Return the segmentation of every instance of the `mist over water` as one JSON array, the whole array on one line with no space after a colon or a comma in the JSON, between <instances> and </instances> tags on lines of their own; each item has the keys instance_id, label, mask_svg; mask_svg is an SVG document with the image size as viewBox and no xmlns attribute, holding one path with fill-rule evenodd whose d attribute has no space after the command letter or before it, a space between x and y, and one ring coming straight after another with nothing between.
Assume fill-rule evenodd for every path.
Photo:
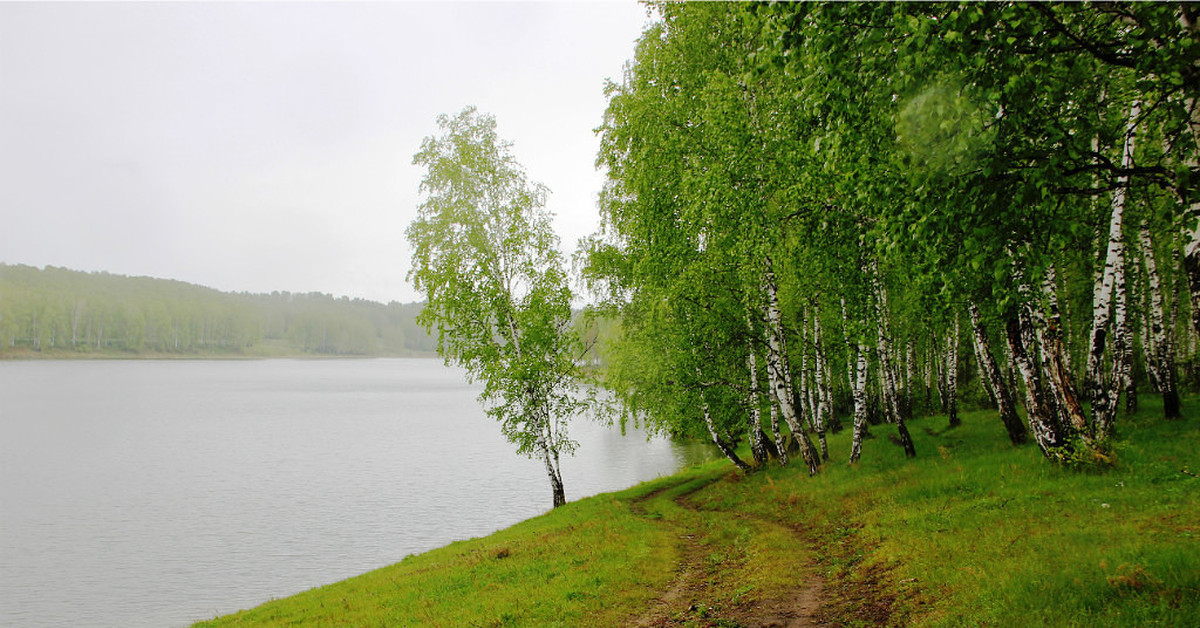
<instances>
[{"instance_id":1,"label":"mist over water","mask_svg":"<svg viewBox=\"0 0 1200 628\"><path fill-rule=\"evenodd\" d=\"M475 400L479 387L466 384L462 372L432 360L129 361L0 362L0 626L181 626L356 575L458 539L482 535L550 509L551 493L541 464L517 456ZM710 455L704 447L684 447L631 430L628 434L583 419L570 427L581 448L562 463L568 499L624 488Z\"/></svg>"}]
</instances>

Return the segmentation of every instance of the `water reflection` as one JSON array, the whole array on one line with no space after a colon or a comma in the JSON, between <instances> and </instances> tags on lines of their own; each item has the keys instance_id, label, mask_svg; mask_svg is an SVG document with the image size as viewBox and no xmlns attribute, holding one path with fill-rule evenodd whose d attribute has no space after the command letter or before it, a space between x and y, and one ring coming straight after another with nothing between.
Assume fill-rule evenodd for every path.
<instances>
[{"instance_id":1,"label":"water reflection","mask_svg":"<svg viewBox=\"0 0 1200 628\"><path fill-rule=\"evenodd\" d=\"M174 626L246 607L357 574L450 541L485 534L549 509L550 491L541 464L518 456L477 404L478 387L465 384L461 373L427 360L267 361L90 361L0 362L0 623L5 626ZM562 460L568 499L628 487L711 455L706 448L678 444L586 420L573 423L570 433L581 444L576 456Z\"/></svg>"}]
</instances>

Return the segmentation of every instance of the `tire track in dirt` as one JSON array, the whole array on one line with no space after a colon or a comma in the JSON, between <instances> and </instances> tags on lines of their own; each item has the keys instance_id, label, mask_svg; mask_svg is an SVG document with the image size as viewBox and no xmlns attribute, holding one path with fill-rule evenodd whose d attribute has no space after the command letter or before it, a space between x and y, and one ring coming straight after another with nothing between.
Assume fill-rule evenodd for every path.
<instances>
[{"instance_id":1,"label":"tire track in dirt","mask_svg":"<svg viewBox=\"0 0 1200 628\"><path fill-rule=\"evenodd\" d=\"M681 556L673 579L657 600L643 613L633 619L629 625L635 628L656 628L675 625L672 621L672 616L677 616L685 598L694 599L696 590L704 588L701 583L703 551L697 531L689 531L674 524L662 522L677 528L677 534L681 547ZM657 517L652 517L646 508L648 503L695 481L687 480L654 491L633 501L630 507L634 512L642 516L661 521L661 514ZM720 479L718 475L683 490L672 498L677 505L686 508L685 497L699 491ZM690 603L688 609L695 605Z\"/></svg>"},{"instance_id":2,"label":"tire track in dirt","mask_svg":"<svg viewBox=\"0 0 1200 628\"><path fill-rule=\"evenodd\" d=\"M809 541L799 530L760 516L699 508L687 498L727 476L716 476L691 486L685 481L657 490L638 499L631 505L634 512L677 528L680 547L680 558L674 578L657 600L628 624L640 628L661 628L684 625L703 627L710 626L753 628L804 628L823 625L819 615L826 586L824 578L810 571L810 575L794 589L776 598L735 602L716 610L700 601L714 599L713 593L723 584L722 577L731 577L715 569L705 558L710 541L701 530L688 528L652 515L646 507L652 500L669 498L681 509L711 517L737 517L757 527L770 527L796 537L806 546Z\"/></svg>"}]
</instances>

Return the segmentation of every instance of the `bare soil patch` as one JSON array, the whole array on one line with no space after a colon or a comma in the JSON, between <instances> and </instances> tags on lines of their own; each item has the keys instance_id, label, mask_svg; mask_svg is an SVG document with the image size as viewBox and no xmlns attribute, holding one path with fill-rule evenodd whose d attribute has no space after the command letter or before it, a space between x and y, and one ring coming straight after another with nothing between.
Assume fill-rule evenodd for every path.
<instances>
[{"instance_id":1,"label":"bare soil patch","mask_svg":"<svg viewBox=\"0 0 1200 628\"><path fill-rule=\"evenodd\" d=\"M643 613L632 620L630 625L639 628L663 628L686 625L701 628L801 628L826 625L821 615L826 587L826 580L817 573L798 583L795 589L773 599L754 599L717 608L709 607L704 600L714 600L713 591L722 587L721 577L731 577L704 560L707 554L705 538L699 530L679 528L680 558L675 577L661 596ZM645 503L674 488L667 487L639 499L634 505L635 512L646 514ZM686 497L704 488L706 484L674 497L675 503L688 510L698 510ZM745 516L710 511L710 516ZM781 525L776 522L755 518L768 525ZM793 534L801 535L799 530L791 529Z\"/></svg>"}]
</instances>

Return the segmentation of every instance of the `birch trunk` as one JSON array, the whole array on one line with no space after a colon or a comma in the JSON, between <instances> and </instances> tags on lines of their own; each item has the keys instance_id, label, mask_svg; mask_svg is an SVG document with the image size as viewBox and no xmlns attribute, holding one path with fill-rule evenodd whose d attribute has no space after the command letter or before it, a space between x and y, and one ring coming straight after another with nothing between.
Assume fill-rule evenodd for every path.
<instances>
[{"instance_id":1,"label":"birch trunk","mask_svg":"<svg viewBox=\"0 0 1200 628\"><path fill-rule=\"evenodd\" d=\"M778 408L770 392L774 387L768 384L767 404L769 409L771 432L774 444L775 452L782 467L789 464L789 456L787 450L787 443L780 427ZM752 374L752 389L757 396L758 389L757 364L757 357L752 343L750 351ZM754 328L752 323L748 318L747 322L749 331L753 336ZM768 368L768 381L772 382L770 372Z\"/></svg>"},{"instance_id":2,"label":"birch trunk","mask_svg":"<svg viewBox=\"0 0 1200 628\"><path fill-rule=\"evenodd\" d=\"M765 271L764 284L767 300L765 307L768 346L767 367L772 392L782 414L799 446L801 455L811 475L815 475L820 464L814 447L797 415L792 376L787 361L786 339L782 324L782 315L779 305L776 281L769 256L765 261Z\"/></svg>"},{"instance_id":3,"label":"birch trunk","mask_svg":"<svg viewBox=\"0 0 1200 628\"><path fill-rule=\"evenodd\" d=\"M1093 325L1101 313L1098 308L1101 303L1106 276L1104 256L1107 252L1107 245L1102 233L1099 233L1095 244L1097 251L1097 256L1095 260L1095 271L1093 275L1092 306L1093 310L1092 315ZM1089 334L1088 339L1087 354L1089 361L1085 363L1085 370L1083 376L1082 394L1085 400L1090 401L1096 383L1091 368L1090 357L1095 350L1096 338L1095 329ZM1103 355L1103 349L1099 352Z\"/></svg>"},{"instance_id":4,"label":"birch trunk","mask_svg":"<svg viewBox=\"0 0 1200 628\"><path fill-rule=\"evenodd\" d=\"M1016 412L1014 399L1011 390L997 364L988 342L986 330L983 326L978 307L973 303L969 303L968 308L972 323L974 345L982 375L996 402L1002 422L1013 445L1020 445L1026 442L1028 435Z\"/></svg>"},{"instance_id":5,"label":"birch trunk","mask_svg":"<svg viewBox=\"0 0 1200 628\"><path fill-rule=\"evenodd\" d=\"M548 448L542 448L543 455L546 468L552 488L553 507L557 508L566 504L564 488L561 472L556 455L552 457Z\"/></svg>"},{"instance_id":6,"label":"birch trunk","mask_svg":"<svg viewBox=\"0 0 1200 628\"><path fill-rule=\"evenodd\" d=\"M1058 414L1060 424L1068 425L1081 434L1087 434L1087 421L1082 409L1070 370L1066 363L1061 318L1057 296L1057 285L1055 268L1052 264L1047 270L1042 284L1043 310L1042 356L1047 387L1054 398L1054 409Z\"/></svg>"},{"instance_id":7,"label":"birch trunk","mask_svg":"<svg viewBox=\"0 0 1200 628\"><path fill-rule=\"evenodd\" d=\"M1196 226L1185 236L1187 240L1183 250L1184 256L1182 265L1187 279L1190 297L1192 330L1195 335L1200 335L1200 202L1192 202L1187 209L1186 215L1197 221ZM1193 98L1187 98L1184 103L1189 112L1188 123L1196 150L1186 164L1194 172L1199 164L1197 158L1200 153L1200 103ZM1180 19L1194 36L1197 30L1196 25L1185 18ZM1182 190L1185 199L1192 190ZM1181 14L1185 15L1181 8ZM1195 187L1194 182L1191 187Z\"/></svg>"},{"instance_id":8,"label":"birch trunk","mask_svg":"<svg viewBox=\"0 0 1200 628\"><path fill-rule=\"evenodd\" d=\"M890 412L892 420L896 423L900 441L905 451L906 457L916 457L915 448L898 405L895 370L891 360L890 351L890 340L886 331L887 296L879 277L878 267L875 266L873 276L874 285L876 294L876 315L877 345L880 361L880 369L883 373L883 377L885 404Z\"/></svg>"},{"instance_id":9,"label":"birch trunk","mask_svg":"<svg viewBox=\"0 0 1200 628\"><path fill-rule=\"evenodd\" d=\"M1163 397L1164 416L1170 419L1181 418L1180 400L1176 386L1175 368L1168 331L1165 321L1162 289L1156 263L1150 231L1143 222L1139 230L1139 242L1143 258L1146 277L1148 284L1150 334L1154 340L1147 350L1147 369L1154 373L1158 389Z\"/></svg>"},{"instance_id":10,"label":"birch trunk","mask_svg":"<svg viewBox=\"0 0 1200 628\"><path fill-rule=\"evenodd\" d=\"M940 382L940 375L938 363L939 357L938 353L935 349L925 352L925 371L924 375L925 397L925 406L928 411L934 407L932 403L932 396L935 390L939 393L939 405L936 407L944 409L944 404L942 400L942 391L938 389ZM937 344L932 342L931 347Z\"/></svg>"},{"instance_id":11,"label":"birch trunk","mask_svg":"<svg viewBox=\"0 0 1200 628\"><path fill-rule=\"evenodd\" d=\"M957 364L958 360L959 326L958 316L956 315L947 345L945 357L945 364L947 408L950 428L962 425L957 413L956 395L957 385Z\"/></svg>"},{"instance_id":12,"label":"birch trunk","mask_svg":"<svg viewBox=\"0 0 1200 628\"><path fill-rule=\"evenodd\" d=\"M948 412L948 402L946 386L946 376L944 362L944 356L936 355L940 352L934 351L935 358L934 361L936 373L936 385L939 401L939 407L942 412Z\"/></svg>"},{"instance_id":13,"label":"birch trunk","mask_svg":"<svg viewBox=\"0 0 1200 628\"><path fill-rule=\"evenodd\" d=\"M849 368L853 376L853 385L854 412L852 444L849 462L854 464L860 459L863 439L869 436L867 425L867 361L865 352L859 347L855 346L852 351L856 355Z\"/></svg>"},{"instance_id":14,"label":"birch trunk","mask_svg":"<svg viewBox=\"0 0 1200 628\"><path fill-rule=\"evenodd\" d=\"M1134 386L1132 367L1133 359L1128 317L1128 283L1126 274L1125 251L1126 247L1122 246L1122 252L1114 279L1114 314L1113 325L1114 333L1113 354L1114 368L1112 385L1113 405L1112 413L1115 418L1118 399L1122 392L1126 392L1126 405L1131 412L1136 410L1136 392L1132 390ZM1104 431L1106 433L1110 430L1106 427Z\"/></svg>"},{"instance_id":15,"label":"birch trunk","mask_svg":"<svg viewBox=\"0 0 1200 628\"><path fill-rule=\"evenodd\" d=\"M843 317L843 338L847 348L847 383L852 393L853 402L851 463L857 462L861 454L861 448L862 440L870 437L867 418L867 362L865 354L857 343L852 341L850 335L850 322L844 298L840 300Z\"/></svg>"},{"instance_id":16,"label":"birch trunk","mask_svg":"<svg viewBox=\"0 0 1200 628\"><path fill-rule=\"evenodd\" d=\"M972 344L976 359L976 363L979 379L981 386L990 400L992 406L999 408L999 403L996 393L995 383L989 376L988 370L985 364L985 358L982 352L986 350L989 354L987 357L992 360L994 368L994 356L990 356L990 349L986 347L981 347L978 340L975 338L973 329L972 340Z\"/></svg>"},{"instance_id":17,"label":"birch trunk","mask_svg":"<svg viewBox=\"0 0 1200 628\"><path fill-rule=\"evenodd\" d=\"M748 417L748 435L754 460L758 466L764 465L768 458L765 440L761 425L761 412L756 357L752 342L747 357L747 368L749 372Z\"/></svg>"},{"instance_id":18,"label":"birch trunk","mask_svg":"<svg viewBox=\"0 0 1200 628\"><path fill-rule=\"evenodd\" d=\"M565 494L559 458L559 453L554 432L554 423L549 408L543 403L546 398L538 387L531 384L525 390L527 406L539 423L536 442L542 456L552 489L553 508L566 504ZM512 344L518 356L522 354L521 341L511 307L507 315L507 341ZM502 326L499 333L504 334Z\"/></svg>"},{"instance_id":19,"label":"birch trunk","mask_svg":"<svg viewBox=\"0 0 1200 628\"><path fill-rule=\"evenodd\" d=\"M796 382L798 386L798 396L801 416L803 417L802 421L810 431L817 431L816 415L811 380L811 372L808 352L803 348L807 340L806 336L807 332L805 324L801 321L800 331L801 331L800 371Z\"/></svg>"},{"instance_id":20,"label":"birch trunk","mask_svg":"<svg viewBox=\"0 0 1200 628\"><path fill-rule=\"evenodd\" d=\"M831 380L829 367L824 348L819 315L814 317L814 323L813 334L815 350L816 372L817 379L816 386L819 400L818 407L825 429L835 432L841 431L841 425L834 413L831 389Z\"/></svg>"},{"instance_id":21,"label":"birch trunk","mask_svg":"<svg viewBox=\"0 0 1200 628\"><path fill-rule=\"evenodd\" d=\"M1089 395L1092 405L1092 438L1103 439L1109 435L1115 414L1116 402L1112 383L1104 374L1103 358L1113 312L1113 293L1117 288L1123 289L1123 265L1124 259L1123 220L1128 182L1128 176L1123 175L1117 178L1117 188L1113 193L1103 276L1093 306L1093 322L1089 345L1089 353L1087 367L1087 379L1091 387ZM1133 127L1140 112L1140 105L1136 102L1131 106L1130 117L1131 125L1126 133L1121 162L1122 169L1130 167L1135 144ZM1114 362L1118 365L1125 347L1123 335L1118 329L1114 329ZM1113 366L1115 371L1119 371L1119 366Z\"/></svg>"},{"instance_id":22,"label":"birch trunk","mask_svg":"<svg viewBox=\"0 0 1200 628\"><path fill-rule=\"evenodd\" d=\"M822 375L819 362L816 357L819 352L816 331L816 317L814 317L813 349L812 365L813 385L808 387L809 406L818 438L818 445L822 461L829 461L828 448L826 439L825 416L826 409L820 389L822 380Z\"/></svg>"},{"instance_id":23,"label":"birch trunk","mask_svg":"<svg viewBox=\"0 0 1200 628\"><path fill-rule=\"evenodd\" d=\"M1200 220L1193 231L1192 229L1184 248L1183 268L1187 279L1190 297L1192 330L1195 334L1200 335ZM1200 204L1194 204L1189 211L1189 215L1200 215Z\"/></svg>"},{"instance_id":24,"label":"birch trunk","mask_svg":"<svg viewBox=\"0 0 1200 628\"><path fill-rule=\"evenodd\" d=\"M779 414L777 406L774 402L769 400L769 410L772 433L781 466L787 466L789 462L789 457L787 451L787 443L782 432L780 427Z\"/></svg>"},{"instance_id":25,"label":"birch trunk","mask_svg":"<svg viewBox=\"0 0 1200 628\"><path fill-rule=\"evenodd\" d=\"M894 414L892 408L889 404L889 398L885 392L888 388L887 381L887 377L883 366L886 361L886 357L879 357L877 361L881 365L877 370L877 386L872 392L872 402L871 407L873 414L872 419L875 424L888 423L894 423ZM879 355L878 339L876 339L876 355Z\"/></svg>"},{"instance_id":26,"label":"birch trunk","mask_svg":"<svg viewBox=\"0 0 1200 628\"><path fill-rule=\"evenodd\" d=\"M1054 457L1053 449L1067 445L1067 441L1060 432L1056 419L1045 405L1035 362L1029 351L1033 349L1027 340L1032 337L1032 321L1023 307L1021 313L1009 319L1006 325L1006 337L1015 363L1024 382L1026 411L1030 430L1035 440L1046 457Z\"/></svg>"},{"instance_id":27,"label":"birch trunk","mask_svg":"<svg viewBox=\"0 0 1200 628\"><path fill-rule=\"evenodd\" d=\"M739 469L743 471L750 471L750 466L740 459L736 453L733 446L726 441L719 435L714 422L711 416L710 409L707 403L702 403L702 411L705 424L712 440L719 450Z\"/></svg>"},{"instance_id":28,"label":"birch trunk","mask_svg":"<svg viewBox=\"0 0 1200 628\"><path fill-rule=\"evenodd\" d=\"M541 452L552 490L553 507L558 507L566 504L565 494L557 450L553 451L549 444L553 437L548 413L543 410L535 410L541 425L539 430L538 447Z\"/></svg>"},{"instance_id":29,"label":"birch trunk","mask_svg":"<svg viewBox=\"0 0 1200 628\"><path fill-rule=\"evenodd\" d=\"M1143 321L1139 328L1139 336L1143 352L1143 360L1145 365L1148 382L1152 391L1161 393L1158 381L1157 349L1155 343L1154 336L1150 334L1153 326L1151 310L1152 306L1151 301L1150 290L1143 290L1142 303Z\"/></svg>"},{"instance_id":30,"label":"birch trunk","mask_svg":"<svg viewBox=\"0 0 1200 628\"><path fill-rule=\"evenodd\" d=\"M911 420L913 416L914 396L913 392L915 376L914 359L914 346L911 340L906 343L905 349L904 375L898 395L898 399L900 404L900 411L906 420Z\"/></svg>"}]
</instances>

